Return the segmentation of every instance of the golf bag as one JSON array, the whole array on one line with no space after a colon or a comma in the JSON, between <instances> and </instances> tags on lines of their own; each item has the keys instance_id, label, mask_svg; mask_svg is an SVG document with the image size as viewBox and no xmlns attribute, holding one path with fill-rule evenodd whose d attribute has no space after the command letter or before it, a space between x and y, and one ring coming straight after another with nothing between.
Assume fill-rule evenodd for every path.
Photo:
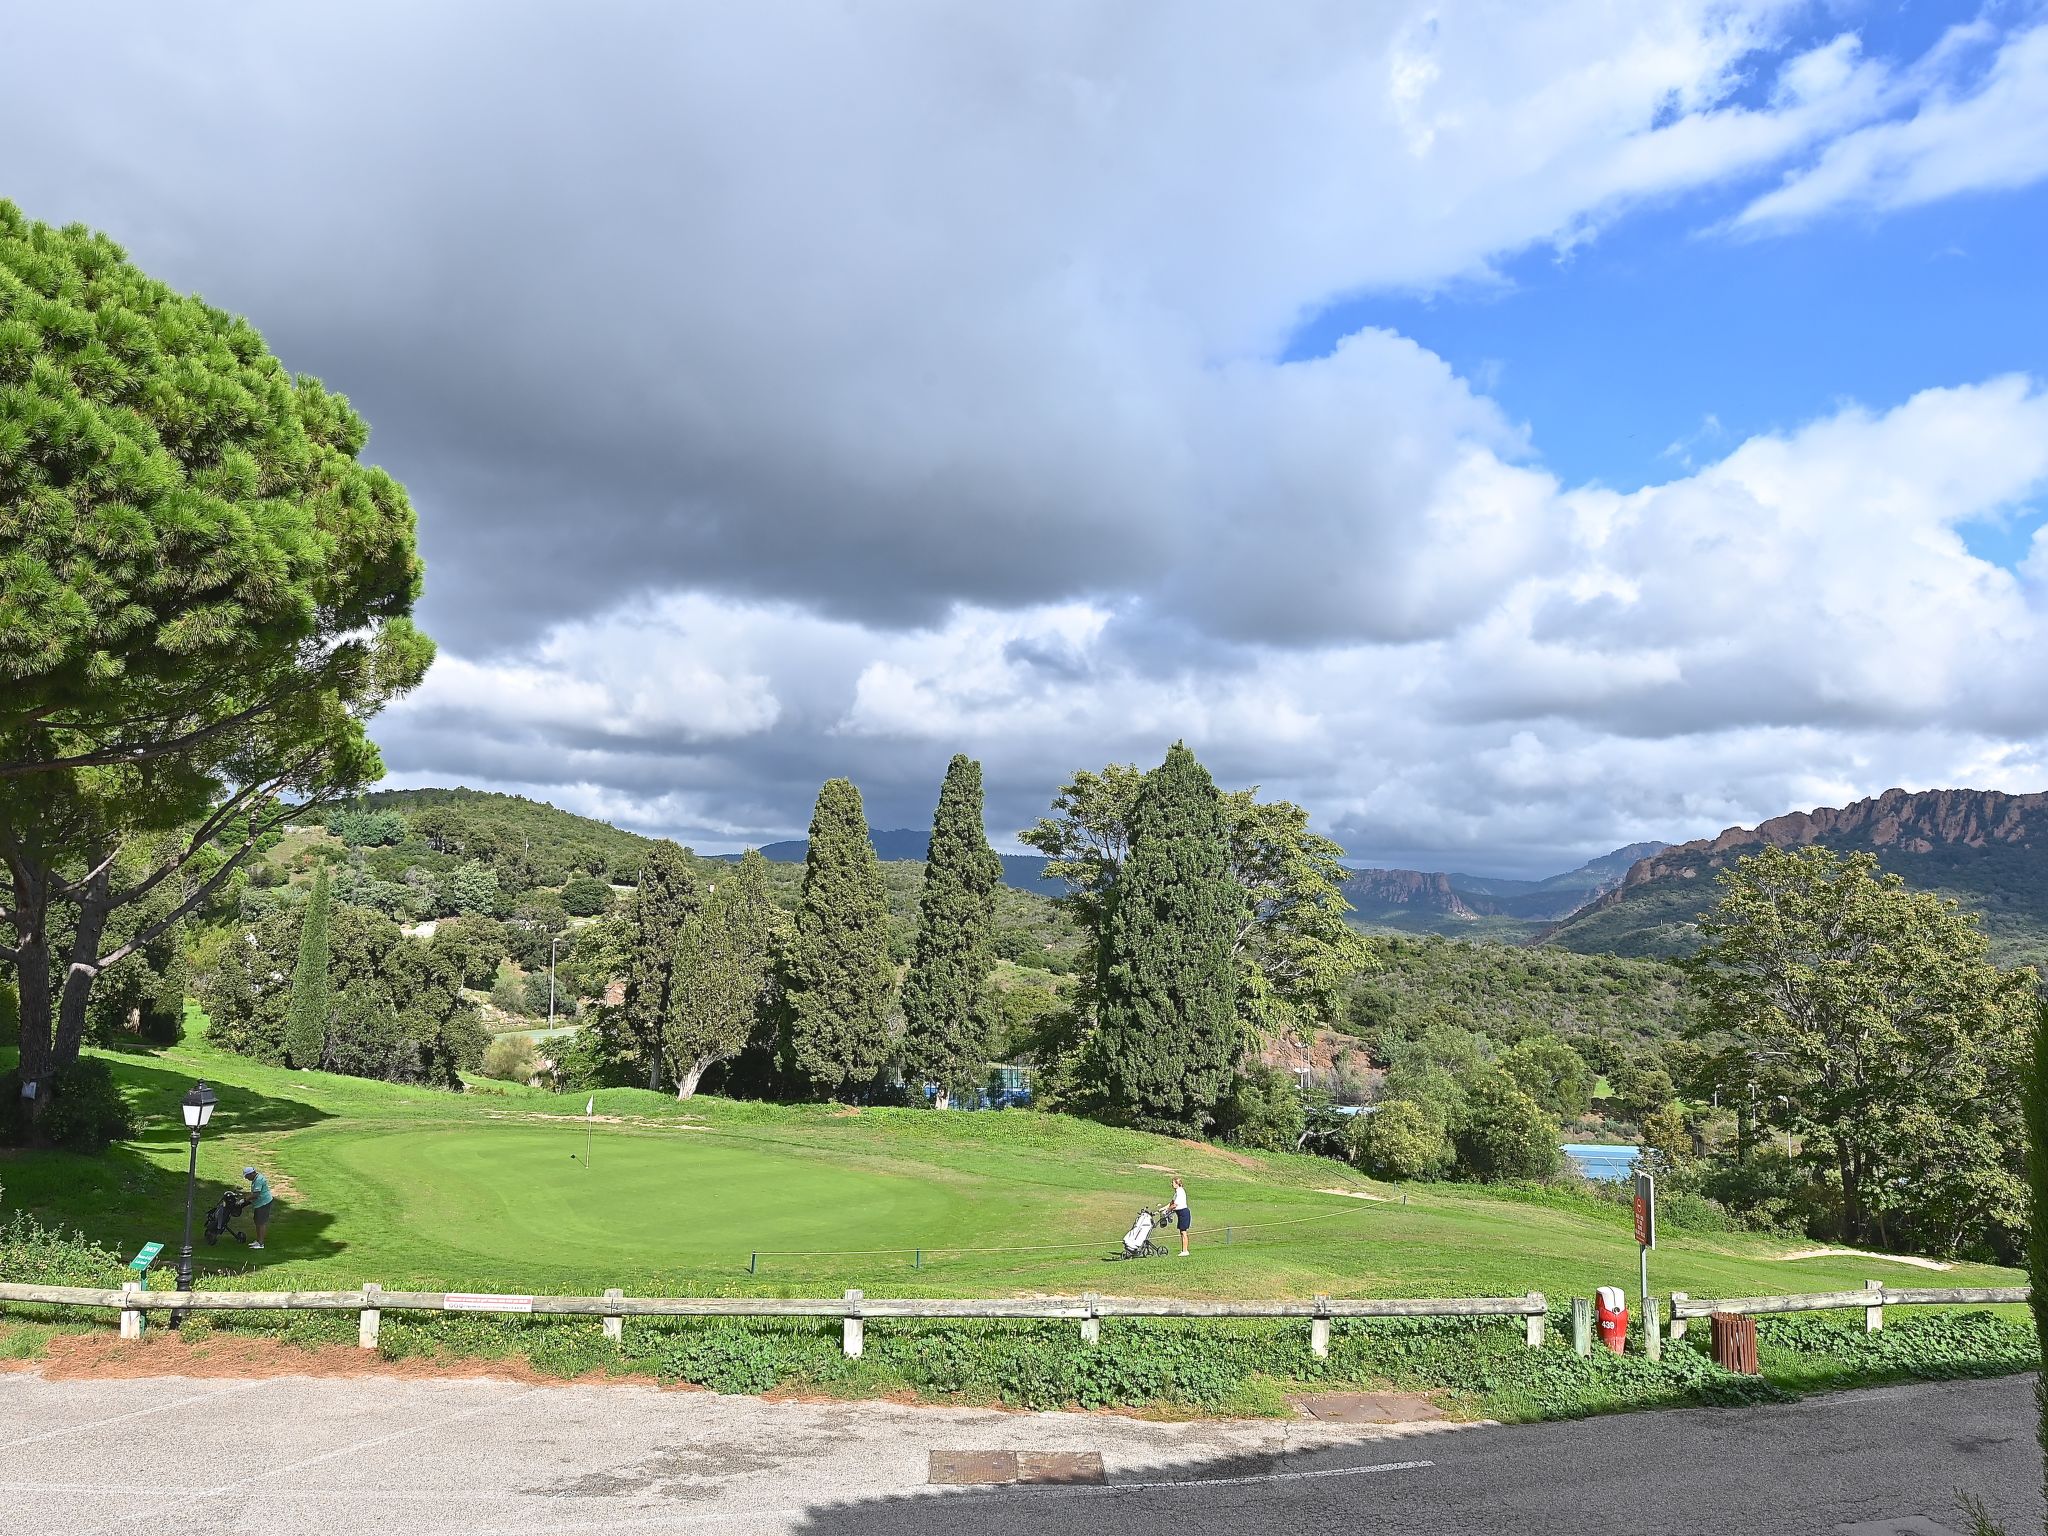
<instances>
[{"instance_id":1,"label":"golf bag","mask_svg":"<svg viewBox=\"0 0 2048 1536\"><path fill-rule=\"evenodd\" d=\"M222 1235L228 1235L245 1244L250 1240L231 1225L249 1204L248 1196L230 1189L206 1215L204 1225L204 1238L208 1245L215 1245Z\"/></svg>"},{"instance_id":2,"label":"golf bag","mask_svg":"<svg viewBox=\"0 0 2048 1536\"><path fill-rule=\"evenodd\" d=\"M1121 1254L1112 1257L1126 1260L1162 1256L1165 1250L1150 1240L1156 1225L1156 1217L1150 1209L1140 1211L1133 1226L1123 1237Z\"/></svg>"}]
</instances>

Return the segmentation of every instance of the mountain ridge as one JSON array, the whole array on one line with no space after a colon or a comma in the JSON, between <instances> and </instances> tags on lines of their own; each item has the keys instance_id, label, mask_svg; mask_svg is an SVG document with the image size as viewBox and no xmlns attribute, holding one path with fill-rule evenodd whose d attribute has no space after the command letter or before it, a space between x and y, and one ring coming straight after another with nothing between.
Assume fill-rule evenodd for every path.
<instances>
[{"instance_id":1,"label":"mountain ridge","mask_svg":"<svg viewBox=\"0 0 2048 1536\"><path fill-rule=\"evenodd\" d=\"M1671 958L1696 948L1696 920L1717 898L1714 876L1765 845L1789 848L1823 845L1844 853L1869 852L1912 887L1953 897L1979 915L1997 957L2007 962L2048 955L2048 794L1961 789L1910 791L1894 788L1844 806L1795 811L1662 849L1635 862L1619 884L1552 926L1538 941L1580 951Z\"/></svg>"}]
</instances>

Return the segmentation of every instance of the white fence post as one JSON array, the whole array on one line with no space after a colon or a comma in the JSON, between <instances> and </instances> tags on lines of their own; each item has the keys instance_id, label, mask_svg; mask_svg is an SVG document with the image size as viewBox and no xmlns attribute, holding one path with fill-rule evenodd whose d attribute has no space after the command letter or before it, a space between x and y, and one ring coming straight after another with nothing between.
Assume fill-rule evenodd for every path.
<instances>
[{"instance_id":1,"label":"white fence post","mask_svg":"<svg viewBox=\"0 0 2048 1536\"><path fill-rule=\"evenodd\" d=\"M1099 1297L1097 1293L1087 1292L1083 1297L1086 1313L1081 1324L1081 1338L1083 1343L1092 1346L1100 1343L1100 1321L1097 1311Z\"/></svg>"},{"instance_id":2,"label":"white fence post","mask_svg":"<svg viewBox=\"0 0 2048 1536\"><path fill-rule=\"evenodd\" d=\"M1874 1279L1864 1281L1864 1290L1875 1293L1872 1303L1865 1308L1866 1331L1870 1333L1881 1331L1883 1327L1883 1281Z\"/></svg>"},{"instance_id":3,"label":"white fence post","mask_svg":"<svg viewBox=\"0 0 2048 1536\"><path fill-rule=\"evenodd\" d=\"M381 1294L381 1285L374 1283L366 1283L363 1288L366 1305L360 1310L358 1344L360 1349L371 1350L378 1347L381 1318L381 1307L377 1304Z\"/></svg>"},{"instance_id":4,"label":"white fence post","mask_svg":"<svg viewBox=\"0 0 2048 1536\"><path fill-rule=\"evenodd\" d=\"M1668 1337L1671 1342L1676 1343L1684 1339L1687 1331L1687 1319L1680 1315L1679 1304L1689 1299L1688 1293L1673 1291L1671 1295L1671 1313L1668 1331Z\"/></svg>"},{"instance_id":5,"label":"white fence post","mask_svg":"<svg viewBox=\"0 0 2048 1536\"><path fill-rule=\"evenodd\" d=\"M1662 1332L1659 1319L1659 1304L1656 1297L1647 1295L1644 1299L1645 1311L1644 1322L1644 1339L1647 1358L1653 1362L1662 1360Z\"/></svg>"},{"instance_id":6,"label":"white fence post","mask_svg":"<svg viewBox=\"0 0 2048 1536\"><path fill-rule=\"evenodd\" d=\"M1311 1352L1316 1359L1328 1358L1330 1343L1330 1322L1328 1310L1329 1298L1326 1294L1317 1294L1314 1298L1315 1313L1312 1321Z\"/></svg>"},{"instance_id":7,"label":"white fence post","mask_svg":"<svg viewBox=\"0 0 2048 1536\"><path fill-rule=\"evenodd\" d=\"M843 1351L846 1358L858 1358L863 1354L864 1340L864 1326L860 1308L863 1292L857 1289L849 1289L845 1294L846 1313L843 1326Z\"/></svg>"},{"instance_id":8,"label":"white fence post","mask_svg":"<svg viewBox=\"0 0 2048 1536\"><path fill-rule=\"evenodd\" d=\"M1539 1292L1530 1292L1527 1299L1537 1309L1526 1316L1526 1343L1528 1348L1539 1348L1544 1344L1547 1303L1543 1294Z\"/></svg>"},{"instance_id":9,"label":"white fence post","mask_svg":"<svg viewBox=\"0 0 2048 1536\"><path fill-rule=\"evenodd\" d=\"M119 1337L128 1340L139 1340L143 1337L144 1315L139 1306L124 1306L120 1314ZM123 1282L120 1287L125 1298L139 1296L140 1286L139 1282Z\"/></svg>"},{"instance_id":10,"label":"white fence post","mask_svg":"<svg viewBox=\"0 0 2048 1536\"><path fill-rule=\"evenodd\" d=\"M1573 1348L1575 1353L1583 1358L1590 1356L1593 1336L1593 1314L1591 1298L1575 1295L1572 1299L1573 1313Z\"/></svg>"},{"instance_id":11,"label":"white fence post","mask_svg":"<svg viewBox=\"0 0 2048 1536\"><path fill-rule=\"evenodd\" d=\"M606 1315L603 1321L604 1338L616 1345L622 1345L623 1315L619 1314ZM623 1290L616 1288L608 1288L604 1294L607 1300L623 1300Z\"/></svg>"}]
</instances>

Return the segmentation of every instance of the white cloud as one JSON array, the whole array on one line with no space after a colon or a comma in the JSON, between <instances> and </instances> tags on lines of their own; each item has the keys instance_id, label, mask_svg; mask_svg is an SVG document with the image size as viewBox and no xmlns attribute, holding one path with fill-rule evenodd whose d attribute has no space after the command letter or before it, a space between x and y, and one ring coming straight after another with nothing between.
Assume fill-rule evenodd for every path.
<instances>
[{"instance_id":1,"label":"white cloud","mask_svg":"<svg viewBox=\"0 0 2048 1536\"><path fill-rule=\"evenodd\" d=\"M1789 174L1783 185L1751 202L1735 219L1736 228L1779 229L1843 208L1895 211L1964 193L2015 189L2048 177L2048 23L2017 32L2002 42L1982 78L1964 87L1943 79L1911 96L1909 115L1869 124L1829 142L1814 164ZM1967 45L1981 41L1988 29L1979 25L1957 30L1951 44L1937 51L1939 64L1951 65L1969 57Z\"/></svg>"},{"instance_id":2,"label":"white cloud","mask_svg":"<svg viewBox=\"0 0 2048 1536\"><path fill-rule=\"evenodd\" d=\"M1674 448L1673 480L1631 495L1559 485L1524 426L1414 340L1367 329L1310 363L1274 360L1303 317L1348 294L1490 283L1517 252L1576 249L1634 209L1797 169L1743 215L1758 230L1847 205L1884 209L2039 174L2044 28L1996 39L1988 23L1956 31L1921 61L1878 58L1852 33L1799 45L1806 0L1402 0L1259 7L1200 0L1164 11L1072 0L1017 6L815 8L799 30L774 8L498 4L486 29L459 6L171 8L80 0L19 19L0 62L0 172L31 214L106 225L153 271L257 318L285 358L348 391L421 508L441 666L378 733L409 781L493 783L712 842L787 835L826 772L854 774L885 822L920 821L950 750L987 758L999 828L1023 823L1068 769L1192 740L1225 778L1295 795L1381 852L1486 845L1532 859L1963 770L2032 774L2045 730L2039 656L2048 544L2015 574L1970 557L1958 528L2037 494L2047 433L2037 385L1996 380L1729 446L1708 430Z\"/></svg>"},{"instance_id":3,"label":"white cloud","mask_svg":"<svg viewBox=\"0 0 2048 1536\"><path fill-rule=\"evenodd\" d=\"M1516 555L1487 578L1502 594L1476 621L1430 638L1297 647L1207 643L1141 605L1060 604L1005 611L962 607L928 630L875 631L794 611L690 598L557 627L530 661L455 662L467 731L448 732L446 699L408 705L408 756L432 778L492 779L492 738L519 764L519 738L539 719L568 744L557 799L718 844L790 834L819 777L845 771L864 783L880 825L920 823L946 754L966 749L987 761L996 831L1023 826L1072 767L1155 758L1172 739L1187 738L1227 784L1256 782L1308 804L1362 854L1455 863L1459 853L1539 867L1567 849L1697 833L1891 786L1986 782L2023 789L2048 783L2048 584L1972 556L1959 530L2019 507L2048 484L2048 391L2020 377L1925 392L1881 413L1850 406L1792 432L1753 438L1694 473L1629 495L1528 479L1519 518L1542 537L1505 541ZM677 654L719 675L650 707L646 680ZM777 700L773 712L730 713L739 697ZM765 762L770 774L744 781L744 764Z\"/></svg>"}]
</instances>

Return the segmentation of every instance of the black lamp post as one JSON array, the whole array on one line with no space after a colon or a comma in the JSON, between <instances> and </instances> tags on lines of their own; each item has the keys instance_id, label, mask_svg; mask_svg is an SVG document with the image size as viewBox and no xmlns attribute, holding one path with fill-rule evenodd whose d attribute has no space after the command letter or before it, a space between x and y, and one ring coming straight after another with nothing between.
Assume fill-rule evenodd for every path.
<instances>
[{"instance_id":1,"label":"black lamp post","mask_svg":"<svg viewBox=\"0 0 2048 1536\"><path fill-rule=\"evenodd\" d=\"M189 1292L192 1288L194 1254L192 1236L193 1211L196 1188L196 1161L201 1131L209 1121L216 1103L216 1095L204 1081L198 1081L182 1102L183 1117L189 1131L190 1147L183 1241L178 1264L177 1282L180 1292ZM182 1319L175 1310L171 1320L176 1327Z\"/></svg>"}]
</instances>

